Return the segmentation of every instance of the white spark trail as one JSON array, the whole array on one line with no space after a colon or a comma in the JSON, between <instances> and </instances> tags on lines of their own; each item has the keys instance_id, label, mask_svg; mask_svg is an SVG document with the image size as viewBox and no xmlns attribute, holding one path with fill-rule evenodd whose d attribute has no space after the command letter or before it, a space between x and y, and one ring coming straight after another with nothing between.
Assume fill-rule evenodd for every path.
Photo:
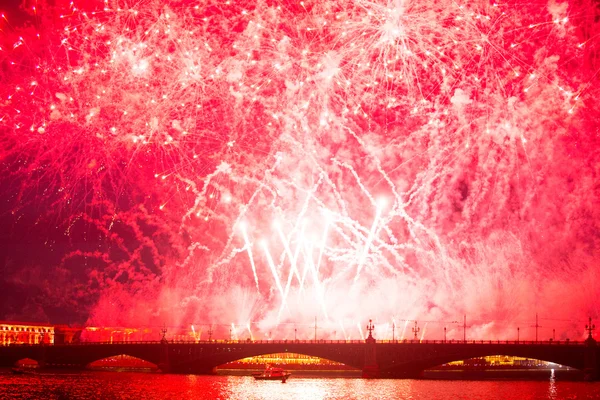
<instances>
[{"instance_id":1,"label":"white spark trail","mask_svg":"<svg viewBox=\"0 0 600 400\"><path fill-rule=\"evenodd\" d=\"M356 274L354 280L354 284L355 286L358 280L365 261L369 252L370 247L372 243L382 210L381 211L381 207L377 207L375 217L373 223L362 252L361 256L357 265Z\"/></svg>"},{"instance_id":2,"label":"white spark trail","mask_svg":"<svg viewBox=\"0 0 600 400\"><path fill-rule=\"evenodd\" d=\"M254 278L257 291L260 293L259 282L256 268L252 252L252 246L248 238L248 237L245 226L241 226L240 229L241 229L243 238L247 252L249 257L252 270Z\"/></svg>"},{"instance_id":3,"label":"white spark trail","mask_svg":"<svg viewBox=\"0 0 600 400\"><path fill-rule=\"evenodd\" d=\"M268 246L266 242L262 243L263 250L272 274L277 288L283 299L284 295L284 291L282 285L281 287L281 282L276 270L276 268L270 253Z\"/></svg>"}]
</instances>

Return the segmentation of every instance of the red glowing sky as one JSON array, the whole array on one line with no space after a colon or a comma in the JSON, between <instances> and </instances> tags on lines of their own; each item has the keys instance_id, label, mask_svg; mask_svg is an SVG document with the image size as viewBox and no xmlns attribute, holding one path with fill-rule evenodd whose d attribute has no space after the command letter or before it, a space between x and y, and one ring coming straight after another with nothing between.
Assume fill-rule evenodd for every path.
<instances>
[{"instance_id":1,"label":"red glowing sky","mask_svg":"<svg viewBox=\"0 0 600 400\"><path fill-rule=\"evenodd\" d=\"M517 326L529 326L539 313L546 335L554 326L561 335L579 338L586 316L598 316L600 166L599 134L600 4L592 0L537 3L472 1L360 0L326 1L57 1L55 5L30 0L5 11L0 21L0 173L3 285L1 317L90 323L108 326L208 325L234 326L258 336L273 332L284 338L295 326L308 332L317 316L325 335L358 338L364 321L372 318L389 337L390 326L420 320L424 337L438 337L443 326L450 326L449 335L459 335L456 321L468 314L473 337L512 338Z\"/></svg>"}]
</instances>

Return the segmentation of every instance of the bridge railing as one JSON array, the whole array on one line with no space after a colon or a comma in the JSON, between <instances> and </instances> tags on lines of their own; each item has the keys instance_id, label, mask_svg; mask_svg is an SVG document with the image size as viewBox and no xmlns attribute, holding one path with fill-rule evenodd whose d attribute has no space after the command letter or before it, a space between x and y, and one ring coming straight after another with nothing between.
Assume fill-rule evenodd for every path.
<instances>
[{"instance_id":1,"label":"bridge railing","mask_svg":"<svg viewBox=\"0 0 600 400\"><path fill-rule=\"evenodd\" d=\"M316 344L364 344L365 340L285 340L226 340L222 339L214 340L167 340L167 344ZM158 341L113 341L91 342L81 341L77 343L66 343L63 345L95 345L118 344L160 344L164 341L156 340Z\"/></svg>"},{"instance_id":2,"label":"bridge railing","mask_svg":"<svg viewBox=\"0 0 600 400\"><path fill-rule=\"evenodd\" d=\"M581 341L559 340L538 341L510 340L469 340L465 341L459 340L431 340L403 339L401 340L377 340L377 344L442 344L446 345L477 344L488 345L492 344L511 345L583 345L586 343ZM258 340L226 340L221 339L217 340L167 340L168 344L196 344L200 345L221 344L364 344L365 340ZM133 344L142 345L146 344L153 345L164 343L159 340L152 341L146 340L144 341L111 341L93 342L83 341L71 343L57 344L9 344L0 347L13 346L70 346L93 345L124 345Z\"/></svg>"},{"instance_id":3,"label":"bridge railing","mask_svg":"<svg viewBox=\"0 0 600 400\"><path fill-rule=\"evenodd\" d=\"M560 340L535 341L518 340L465 340L467 341L459 340L429 340L407 339L400 340L377 340L377 343L401 344L403 343L418 344L482 344L527 345L581 345L586 343L582 341Z\"/></svg>"}]
</instances>

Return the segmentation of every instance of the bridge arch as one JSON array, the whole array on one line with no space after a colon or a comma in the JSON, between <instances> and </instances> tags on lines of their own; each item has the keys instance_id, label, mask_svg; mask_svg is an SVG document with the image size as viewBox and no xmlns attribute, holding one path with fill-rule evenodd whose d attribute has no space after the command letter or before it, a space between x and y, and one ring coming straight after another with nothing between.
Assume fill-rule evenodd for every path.
<instances>
[{"instance_id":1,"label":"bridge arch","mask_svg":"<svg viewBox=\"0 0 600 400\"><path fill-rule=\"evenodd\" d=\"M224 344L216 343L203 347L173 344L168 346L168 357L170 370L174 372L194 373L212 373L218 366L246 358L274 354L292 353L321 358L346 365L351 368L362 369L364 358L364 348L363 343L349 344L342 347L338 346L325 346L318 344L305 342L283 341L282 342L248 343L230 343Z\"/></svg>"},{"instance_id":2,"label":"bridge arch","mask_svg":"<svg viewBox=\"0 0 600 400\"><path fill-rule=\"evenodd\" d=\"M158 369L158 365L155 364L141 358L132 356L125 354L119 354L121 355L112 356L93 361L87 365L87 368L93 369L104 370L125 369L148 370L154 370Z\"/></svg>"},{"instance_id":3,"label":"bridge arch","mask_svg":"<svg viewBox=\"0 0 600 400\"><path fill-rule=\"evenodd\" d=\"M125 344L113 344L109 345L101 345L88 348L85 355L82 356L81 360L81 364L87 366L99 361L122 356L130 357L157 366L161 364L161 360L160 347L155 345L145 345L141 344L132 346Z\"/></svg>"},{"instance_id":4,"label":"bridge arch","mask_svg":"<svg viewBox=\"0 0 600 400\"><path fill-rule=\"evenodd\" d=\"M42 367L59 368L71 368L82 369L95 361L117 356L121 355L125 355L146 361L153 364L159 365L161 361L161 346L155 343L145 343L132 345L124 343L118 344L92 344L72 345L59 345L45 346L41 345L29 346L17 346L0 349L1 354L3 349L7 360L11 359L16 360L27 357L37 361Z\"/></svg>"},{"instance_id":5,"label":"bridge arch","mask_svg":"<svg viewBox=\"0 0 600 400\"><path fill-rule=\"evenodd\" d=\"M558 365L563 365L571 368L578 369L583 369L582 365L579 365L579 361L573 360L568 364L563 364L559 362L555 359L553 360L554 357L544 357L545 359L537 357L532 357L524 354L520 352L512 352L512 354L501 354L499 356L517 357L557 364ZM458 358L450 356L444 357L444 361L442 364L446 364L452 362L458 361L462 361L474 359L480 359L486 357L490 357L499 355L500 354L488 354L488 352L483 352L473 357L463 358ZM431 365L429 368L435 367L441 364L437 364L435 365ZM432 361L427 364L431 364L436 361Z\"/></svg>"},{"instance_id":6,"label":"bridge arch","mask_svg":"<svg viewBox=\"0 0 600 400\"><path fill-rule=\"evenodd\" d=\"M288 352L286 353L274 353L239 359L217 366L218 369L244 370L253 369L263 369L265 365L302 370L317 370L321 369L334 370L357 370L345 364L324 358L296 353Z\"/></svg>"},{"instance_id":7,"label":"bridge arch","mask_svg":"<svg viewBox=\"0 0 600 400\"><path fill-rule=\"evenodd\" d=\"M540 360L557 364L580 370L584 370L584 354L586 350L585 346L561 346L546 344L516 344L510 345L488 342L490 343L441 345L431 344L418 344L385 348L385 345L378 348L378 361L382 376L387 377L419 376L424 370L452 362L475 358L479 358L501 354L502 355Z\"/></svg>"},{"instance_id":8,"label":"bridge arch","mask_svg":"<svg viewBox=\"0 0 600 400\"><path fill-rule=\"evenodd\" d=\"M538 359L500 354L457 360L433 367L434 369L445 368L450 368L448 369L459 367L468 368L493 367L523 367L527 368L542 367L547 365L556 366L557 368L564 367L568 367L560 364Z\"/></svg>"}]
</instances>

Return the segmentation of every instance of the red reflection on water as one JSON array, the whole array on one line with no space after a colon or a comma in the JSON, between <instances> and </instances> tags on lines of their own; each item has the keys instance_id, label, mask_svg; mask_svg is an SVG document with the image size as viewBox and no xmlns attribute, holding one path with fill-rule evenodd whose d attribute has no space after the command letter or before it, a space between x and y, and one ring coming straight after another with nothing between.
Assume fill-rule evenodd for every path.
<instances>
[{"instance_id":1,"label":"red reflection on water","mask_svg":"<svg viewBox=\"0 0 600 400\"><path fill-rule=\"evenodd\" d=\"M6 373L0 375L0 398L5 399L126 399L153 400L186 399L262 399L266 400L297 399L309 400L344 399L411 399L415 400L448 399L515 400L551 399L555 400L581 397L600 398L600 383L558 381L551 379L540 381L451 381L429 380L375 380L328 378L311 378L293 377L285 384L275 381L255 381L252 377L179 375L99 372L84 372L80 373L45 373L39 376L17 376Z\"/></svg>"}]
</instances>

